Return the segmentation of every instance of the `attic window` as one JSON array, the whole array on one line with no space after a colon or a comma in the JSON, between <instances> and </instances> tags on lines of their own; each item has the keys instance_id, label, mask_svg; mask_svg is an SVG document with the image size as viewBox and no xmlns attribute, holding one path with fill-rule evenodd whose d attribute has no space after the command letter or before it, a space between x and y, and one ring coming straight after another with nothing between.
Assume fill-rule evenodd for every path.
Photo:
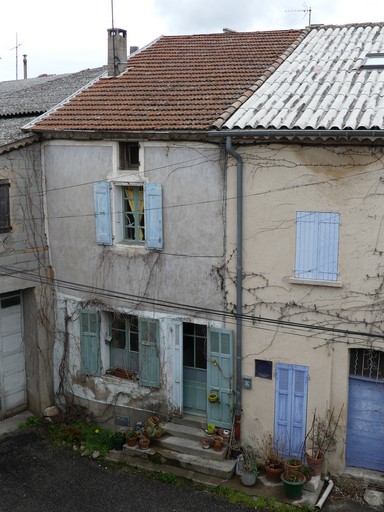
<instances>
[{"instance_id":1,"label":"attic window","mask_svg":"<svg viewBox=\"0 0 384 512\"><path fill-rule=\"evenodd\" d=\"M384 68L384 53L372 53L367 55L361 67L361 68L366 69L377 69Z\"/></svg>"},{"instance_id":2,"label":"attic window","mask_svg":"<svg viewBox=\"0 0 384 512\"><path fill-rule=\"evenodd\" d=\"M119 158L120 162L119 167L121 170L138 169L140 164L139 159L139 142L120 142L119 147L119 151L120 153Z\"/></svg>"}]
</instances>

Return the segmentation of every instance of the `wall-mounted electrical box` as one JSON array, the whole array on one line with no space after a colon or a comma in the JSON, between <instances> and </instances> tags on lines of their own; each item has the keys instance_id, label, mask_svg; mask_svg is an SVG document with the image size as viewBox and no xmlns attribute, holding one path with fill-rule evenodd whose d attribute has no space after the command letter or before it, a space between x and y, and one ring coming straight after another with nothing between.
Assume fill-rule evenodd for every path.
<instances>
[{"instance_id":1,"label":"wall-mounted electrical box","mask_svg":"<svg viewBox=\"0 0 384 512\"><path fill-rule=\"evenodd\" d=\"M250 376L244 376L242 377L243 387L245 389L252 389L252 377Z\"/></svg>"}]
</instances>

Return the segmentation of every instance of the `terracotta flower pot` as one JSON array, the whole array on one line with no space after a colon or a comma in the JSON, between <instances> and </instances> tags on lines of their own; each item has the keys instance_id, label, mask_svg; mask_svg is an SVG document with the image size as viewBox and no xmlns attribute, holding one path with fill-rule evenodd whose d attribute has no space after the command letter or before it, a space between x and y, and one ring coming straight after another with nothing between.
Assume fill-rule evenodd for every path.
<instances>
[{"instance_id":1,"label":"terracotta flower pot","mask_svg":"<svg viewBox=\"0 0 384 512\"><path fill-rule=\"evenodd\" d=\"M279 467L267 466L265 468L266 477L269 482L278 483L281 481L281 476L284 470L284 466Z\"/></svg>"},{"instance_id":2,"label":"terracotta flower pot","mask_svg":"<svg viewBox=\"0 0 384 512\"><path fill-rule=\"evenodd\" d=\"M306 456L307 464L313 468L313 476L317 476L321 475L324 459L324 455L321 453L319 453L319 456L315 458L316 457L312 457L307 452Z\"/></svg>"},{"instance_id":3,"label":"terracotta flower pot","mask_svg":"<svg viewBox=\"0 0 384 512\"><path fill-rule=\"evenodd\" d=\"M150 444L150 439L146 437L141 437L139 440L139 444L140 448L144 450L149 448Z\"/></svg>"}]
</instances>

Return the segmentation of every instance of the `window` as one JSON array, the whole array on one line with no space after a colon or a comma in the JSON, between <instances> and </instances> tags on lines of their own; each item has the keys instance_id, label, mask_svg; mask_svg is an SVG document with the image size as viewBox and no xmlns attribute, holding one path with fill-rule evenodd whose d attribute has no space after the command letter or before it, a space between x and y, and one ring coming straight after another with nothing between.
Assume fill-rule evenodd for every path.
<instances>
[{"instance_id":1,"label":"window","mask_svg":"<svg viewBox=\"0 0 384 512\"><path fill-rule=\"evenodd\" d=\"M272 379L272 361L264 360L260 360L256 359L255 362L255 376L258 377L268 379Z\"/></svg>"},{"instance_id":2,"label":"window","mask_svg":"<svg viewBox=\"0 0 384 512\"><path fill-rule=\"evenodd\" d=\"M92 310L80 310L80 341L81 363L81 370L82 374L96 376L100 375L101 367L100 351L99 328L99 316L97 312Z\"/></svg>"},{"instance_id":3,"label":"window","mask_svg":"<svg viewBox=\"0 0 384 512\"><path fill-rule=\"evenodd\" d=\"M324 212L312 212L300 211L296 213L296 249L295 278L313 280L321 280L336 281L338 278L338 245L340 218L340 213Z\"/></svg>"},{"instance_id":4,"label":"window","mask_svg":"<svg viewBox=\"0 0 384 512\"><path fill-rule=\"evenodd\" d=\"M111 314L110 321L111 336L110 353L110 367L121 370L128 370L137 374L139 370L139 344L138 321L137 317L130 315L117 315Z\"/></svg>"},{"instance_id":5,"label":"window","mask_svg":"<svg viewBox=\"0 0 384 512\"><path fill-rule=\"evenodd\" d=\"M158 322L156 320L141 318L131 315L118 314L110 313L110 332L111 336L110 353L110 362L111 370L108 372L118 376L128 378L137 377L141 385L152 387L159 387L160 381L159 334Z\"/></svg>"},{"instance_id":6,"label":"window","mask_svg":"<svg viewBox=\"0 0 384 512\"><path fill-rule=\"evenodd\" d=\"M112 245L114 239L119 243L144 245L148 249L162 249L163 245L162 208L162 188L160 184L148 183L141 185L115 183L113 187L114 201L116 212L111 212L111 203L110 190L112 186L109 182L99 182L94 185L95 221L96 229L96 242L101 245ZM113 238L112 218L114 222L114 236Z\"/></svg>"},{"instance_id":7,"label":"window","mask_svg":"<svg viewBox=\"0 0 384 512\"><path fill-rule=\"evenodd\" d=\"M122 208L123 216L123 239L129 242L137 242L144 243L145 237L144 205L144 190L143 186L127 186L122 188L122 198L123 204Z\"/></svg>"},{"instance_id":8,"label":"window","mask_svg":"<svg viewBox=\"0 0 384 512\"><path fill-rule=\"evenodd\" d=\"M0 233L5 233L11 231L10 216L10 208L9 191L10 185L9 181L4 179L0 179Z\"/></svg>"},{"instance_id":9,"label":"window","mask_svg":"<svg viewBox=\"0 0 384 512\"><path fill-rule=\"evenodd\" d=\"M138 142L121 142L119 145L119 167L121 170L138 169L140 165L139 158L139 146Z\"/></svg>"},{"instance_id":10,"label":"window","mask_svg":"<svg viewBox=\"0 0 384 512\"><path fill-rule=\"evenodd\" d=\"M384 352L371 349L351 349L350 354L350 368L349 373L351 376L383 381L384 381Z\"/></svg>"},{"instance_id":11,"label":"window","mask_svg":"<svg viewBox=\"0 0 384 512\"><path fill-rule=\"evenodd\" d=\"M379 69L384 67L384 54L382 53L371 53L366 55L366 57L364 61L361 66L361 68L368 69Z\"/></svg>"}]
</instances>

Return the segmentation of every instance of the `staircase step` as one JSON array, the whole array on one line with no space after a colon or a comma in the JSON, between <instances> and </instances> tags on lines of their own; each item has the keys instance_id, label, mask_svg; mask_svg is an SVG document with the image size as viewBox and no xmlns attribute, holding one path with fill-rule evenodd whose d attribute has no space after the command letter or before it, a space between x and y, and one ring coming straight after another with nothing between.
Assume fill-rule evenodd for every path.
<instances>
[{"instance_id":1,"label":"staircase step","mask_svg":"<svg viewBox=\"0 0 384 512\"><path fill-rule=\"evenodd\" d=\"M110 451L107 457L107 460L128 464L134 467L150 471L174 474L175 476L188 479L206 486L217 487L230 479L226 477L215 476L211 474L203 473L191 469L187 469L184 467L167 464L165 457L160 463L156 463L150 460L131 456L125 451L123 452L116 452Z\"/></svg>"},{"instance_id":2,"label":"staircase step","mask_svg":"<svg viewBox=\"0 0 384 512\"><path fill-rule=\"evenodd\" d=\"M186 454L200 457L206 459L219 461L225 458L227 450L226 446L220 451L216 451L211 448L209 449L204 449L199 441L204 436L200 436L198 440L189 439L171 435L164 435L156 442L157 446L165 449L174 451L178 453Z\"/></svg>"},{"instance_id":3,"label":"staircase step","mask_svg":"<svg viewBox=\"0 0 384 512\"><path fill-rule=\"evenodd\" d=\"M197 427L181 424L171 422L164 425L164 429L166 433L177 437L189 439L199 441L205 436L205 431L201 426Z\"/></svg>"},{"instance_id":4,"label":"staircase step","mask_svg":"<svg viewBox=\"0 0 384 512\"><path fill-rule=\"evenodd\" d=\"M181 417L175 416L172 417L172 423L187 426L204 429L207 428L207 418L203 416L198 416L189 414L185 414Z\"/></svg>"}]
</instances>

